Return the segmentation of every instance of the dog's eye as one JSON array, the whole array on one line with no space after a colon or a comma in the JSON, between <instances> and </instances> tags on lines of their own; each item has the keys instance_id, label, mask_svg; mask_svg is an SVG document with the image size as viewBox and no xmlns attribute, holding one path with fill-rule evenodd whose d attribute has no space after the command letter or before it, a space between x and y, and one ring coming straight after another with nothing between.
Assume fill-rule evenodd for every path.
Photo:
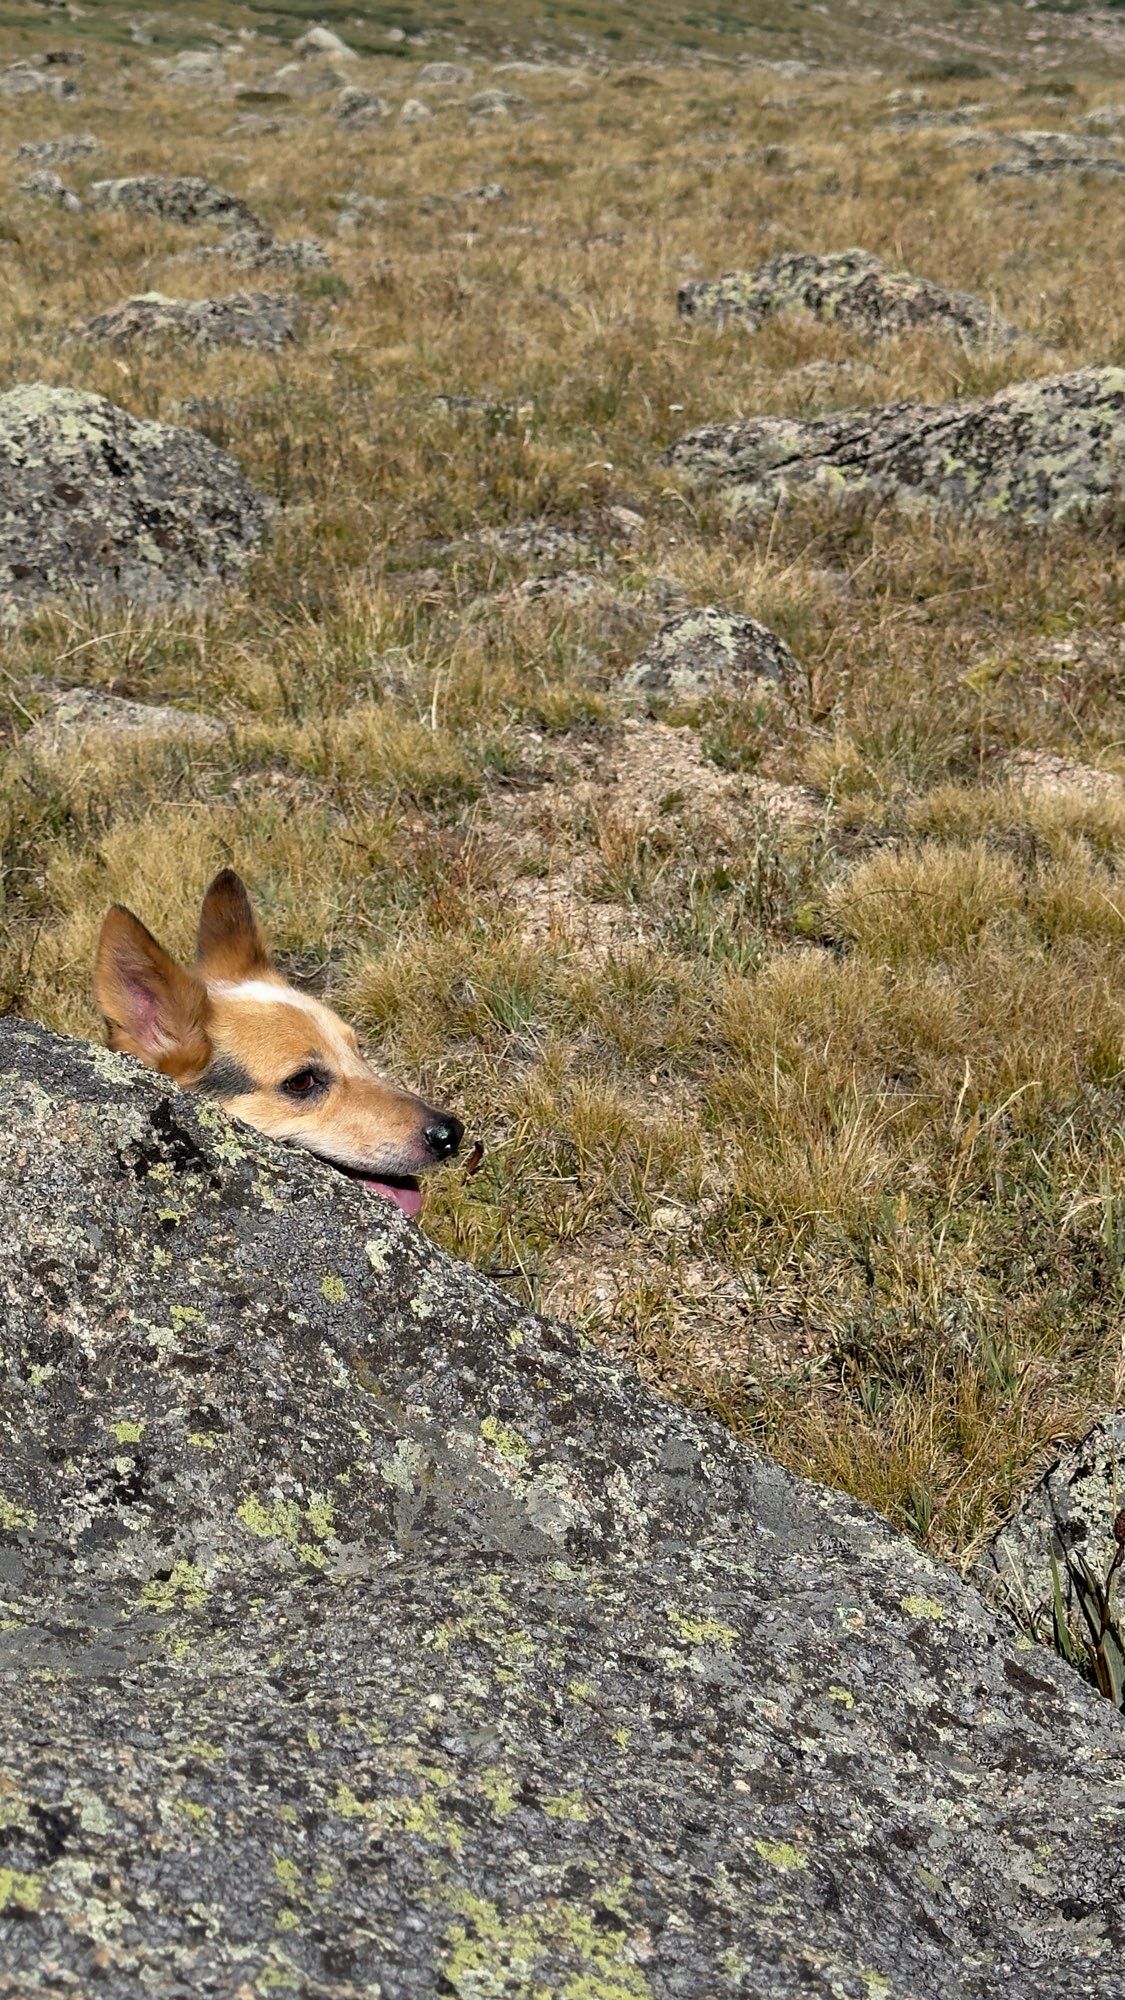
<instances>
[{"instance_id":1,"label":"dog's eye","mask_svg":"<svg viewBox=\"0 0 1125 2000\"><path fill-rule=\"evenodd\" d=\"M300 1099L312 1096L326 1087L326 1078L318 1071L307 1068L293 1074L282 1083L281 1088L286 1095Z\"/></svg>"}]
</instances>

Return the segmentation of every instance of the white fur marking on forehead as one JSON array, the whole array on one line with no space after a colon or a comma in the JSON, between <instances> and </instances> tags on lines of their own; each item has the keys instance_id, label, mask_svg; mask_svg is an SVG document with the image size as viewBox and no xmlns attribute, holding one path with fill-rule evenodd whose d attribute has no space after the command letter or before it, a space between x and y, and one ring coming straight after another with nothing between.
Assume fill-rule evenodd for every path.
<instances>
[{"instance_id":1,"label":"white fur marking on forehead","mask_svg":"<svg viewBox=\"0 0 1125 2000\"><path fill-rule=\"evenodd\" d=\"M280 1001L299 1007L321 1019L327 1011L315 998L302 993L280 980L251 979L246 981L211 980L206 982L208 992L223 999L275 1005Z\"/></svg>"}]
</instances>

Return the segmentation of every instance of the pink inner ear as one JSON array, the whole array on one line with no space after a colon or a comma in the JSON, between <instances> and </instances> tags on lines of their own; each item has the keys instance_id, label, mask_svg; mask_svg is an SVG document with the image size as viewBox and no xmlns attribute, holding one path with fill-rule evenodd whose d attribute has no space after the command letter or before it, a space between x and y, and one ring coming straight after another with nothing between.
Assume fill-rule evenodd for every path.
<instances>
[{"instance_id":1,"label":"pink inner ear","mask_svg":"<svg viewBox=\"0 0 1125 2000\"><path fill-rule=\"evenodd\" d=\"M129 1016L127 1027L137 1040L155 1054L168 1047L169 1037L160 1016L157 997L150 987L134 974L126 974L123 978L123 992L127 1003Z\"/></svg>"}]
</instances>

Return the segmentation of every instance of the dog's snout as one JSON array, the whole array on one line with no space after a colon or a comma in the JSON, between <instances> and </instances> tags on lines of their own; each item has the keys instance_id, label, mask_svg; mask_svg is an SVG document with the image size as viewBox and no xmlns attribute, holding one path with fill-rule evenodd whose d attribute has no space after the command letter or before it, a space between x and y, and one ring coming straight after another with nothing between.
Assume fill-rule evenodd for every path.
<instances>
[{"instance_id":1,"label":"dog's snout","mask_svg":"<svg viewBox=\"0 0 1125 2000\"><path fill-rule=\"evenodd\" d=\"M464 1125L451 1114L433 1114L425 1128L423 1135L426 1146L435 1159L443 1160L456 1154L464 1136Z\"/></svg>"}]
</instances>

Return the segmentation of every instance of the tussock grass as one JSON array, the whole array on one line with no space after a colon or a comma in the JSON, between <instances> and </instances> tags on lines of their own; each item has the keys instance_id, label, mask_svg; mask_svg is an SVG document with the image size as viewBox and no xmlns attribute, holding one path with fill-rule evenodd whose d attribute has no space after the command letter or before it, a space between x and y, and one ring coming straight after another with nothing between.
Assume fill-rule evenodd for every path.
<instances>
[{"instance_id":1,"label":"tussock grass","mask_svg":"<svg viewBox=\"0 0 1125 2000\"><path fill-rule=\"evenodd\" d=\"M97 1033L87 979L100 916L117 899L185 951L203 884L227 860L248 876L285 963L349 1012L386 1068L457 1104L488 1145L481 1173L435 1183L426 1216L435 1236L807 1471L858 1492L943 1554L966 1552L1049 1445L1122 1390L1125 794L1120 523L1029 536L813 502L734 533L660 463L664 447L693 423L758 412L985 393L1011 380L1125 357L1121 291L1107 280L1119 192L1106 182L978 183L991 152L954 149L937 130L891 130L913 89L996 130L1068 122L1122 92L1109 45L1096 60L1066 17L998 11L1004 70L938 8L854 20L847 52L820 15L679 23L670 3L623 19L592 13L583 28L555 14L540 39L583 65L509 79L529 103L518 121L473 123L455 94L428 126L347 132L329 118L330 96L277 107L278 133L229 132L237 104L166 87L110 8L75 24L89 55L77 106L23 98L3 105L10 140L90 128L103 149L66 176L202 171L243 193L284 236L313 231L330 244L334 273L295 280L311 311L308 338L275 358L183 347L107 352L68 338L75 321L150 286L192 297L276 280L189 255L206 234L88 209L77 218L12 195L5 214L0 373L98 389L140 415L198 423L280 502L275 535L238 588L203 608L155 613L78 603L39 612L6 638L0 684L0 987L8 1005L75 1033ZM780 320L755 335L681 325L676 285L787 251L854 244L991 298L1029 337L1011 350L971 353L931 332L873 344L835 327ZM628 732L617 680L670 605L713 601L766 621L795 648L805 683L786 708L728 698L668 712L691 757L662 777L660 737ZM22 744L46 688L72 685L171 703L224 721L214 742L90 740L38 754ZM435 5L428 48L386 49L369 9L320 8L364 54L358 77L400 103L421 59L455 47ZM259 81L296 33L296 10L227 8L223 22L261 30L230 73ZM527 49L529 32L502 6L464 30L481 86L496 81L483 58ZM520 595L520 584L558 568L597 578L589 598ZM540 559L503 534L531 520L574 537L571 553ZM153 22L156 53L199 44L203 30L174 5ZM831 55L832 67L788 76L740 63L768 53ZM1075 782L1039 782L1017 758L1034 750L1082 767ZM384 212L336 235L348 191L382 198ZM496 179L511 198L482 206L459 191ZM532 923L530 891L557 898L558 919Z\"/></svg>"}]
</instances>

